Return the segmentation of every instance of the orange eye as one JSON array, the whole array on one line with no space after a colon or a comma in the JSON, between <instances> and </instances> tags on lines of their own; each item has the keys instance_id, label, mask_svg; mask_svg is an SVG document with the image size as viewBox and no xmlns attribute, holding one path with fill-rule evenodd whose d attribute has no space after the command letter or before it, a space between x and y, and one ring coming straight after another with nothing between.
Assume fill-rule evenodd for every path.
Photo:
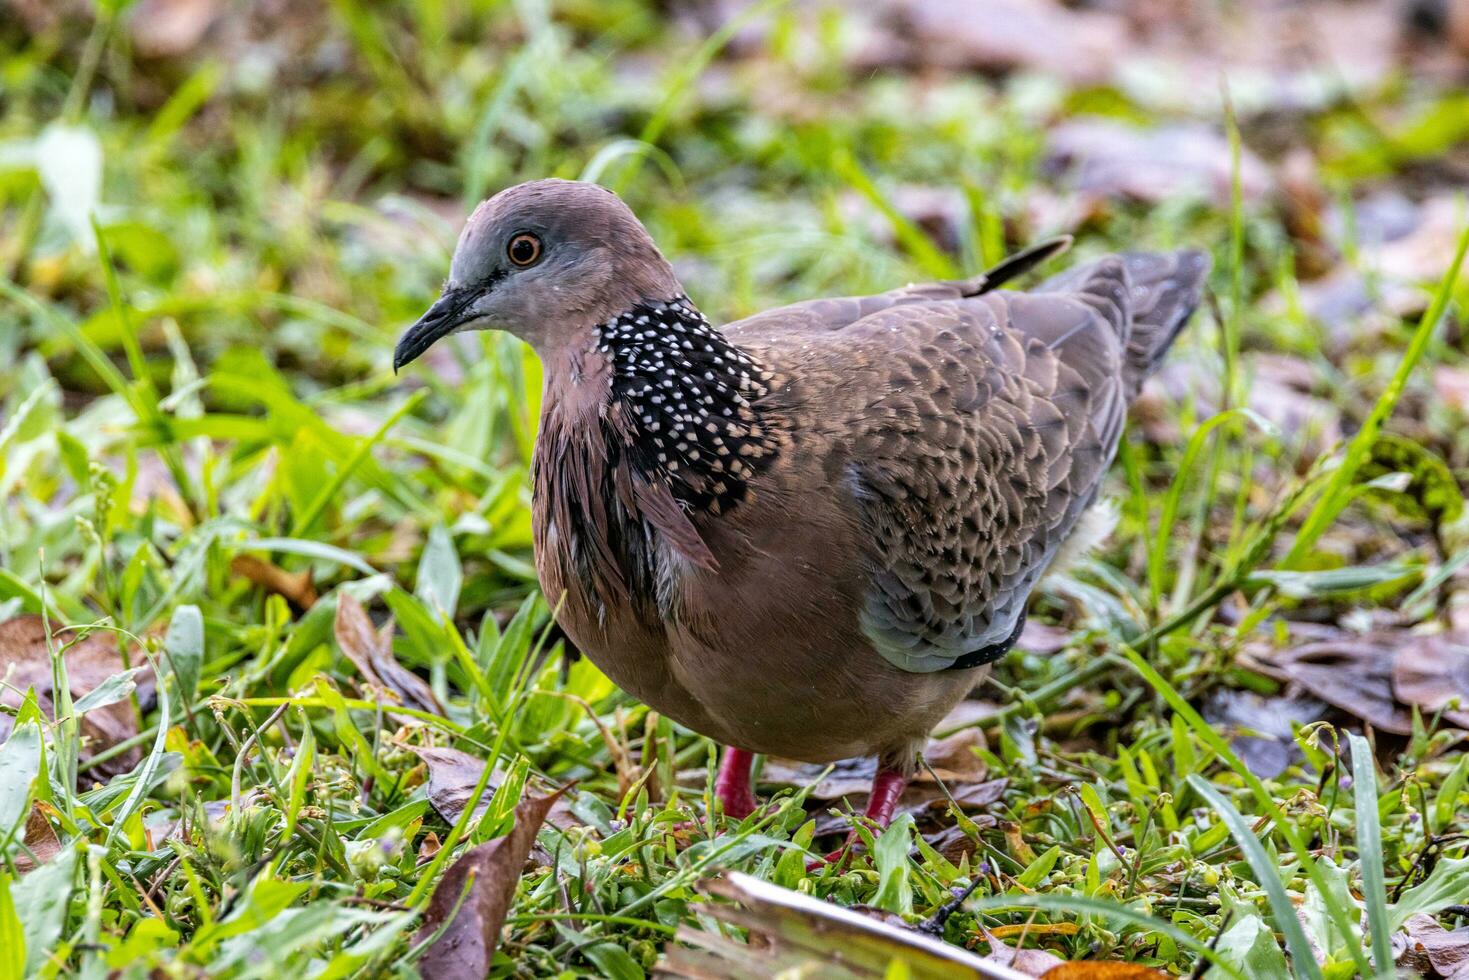
<instances>
[{"instance_id":1,"label":"orange eye","mask_svg":"<svg viewBox=\"0 0 1469 980\"><path fill-rule=\"evenodd\" d=\"M540 239L533 234L523 232L512 237L507 246L507 256L514 265L524 267L534 264L540 257L542 252L542 245Z\"/></svg>"}]
</instances>

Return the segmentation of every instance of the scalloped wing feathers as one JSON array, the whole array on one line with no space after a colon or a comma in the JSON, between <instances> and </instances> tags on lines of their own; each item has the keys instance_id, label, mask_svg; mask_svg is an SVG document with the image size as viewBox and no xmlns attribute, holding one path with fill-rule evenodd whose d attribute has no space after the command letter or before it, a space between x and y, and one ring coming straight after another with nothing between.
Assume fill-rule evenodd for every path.
<instances>
[{"instance_id":1,"label":"scalloped wing feathers","mask_svg":"<svg viewBox=\"0 0 1469 980\"><path fill-rule=\"evenodd\" d=\"M1209 261L1201 252L1110 256L1050 280L1035 294L992 292L966 297L963 283L932 284L873 297L812 301L731 324L731 336L764 352L802 401L818 407L820 436L807 442L827 456L823 470L843 469L871 543L865 556L872 583L859 614L862 632L885 659L906 671L928 672L988 662L1004 652L1018 634L1028 596L1097 494L1122 432L1127 406L1197 304Z\"/></svg>"}]
</instances>

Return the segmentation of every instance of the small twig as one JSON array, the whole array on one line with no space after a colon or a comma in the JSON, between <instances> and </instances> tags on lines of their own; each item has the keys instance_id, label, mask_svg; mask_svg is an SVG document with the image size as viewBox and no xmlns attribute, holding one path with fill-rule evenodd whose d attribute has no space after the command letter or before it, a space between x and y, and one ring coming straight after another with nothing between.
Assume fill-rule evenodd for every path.
<instances>
[{"instance_id":1,"label":"small twig","mask_svg":"<svg viewBox=\"0 0 1469 980\"><path fill-rule=\"evenodd\" d=\"M1413 881L1420 869L1425 870L1425 875L1431 872L1433 864L1442 845L1446 843L1468 838L1469 835L1455 833L1429 837L1410 869L1394 888L1389 902L1396 903L1400 898L1402 893Z\"/></svg>"},{"instance_id":2,"label":"small twig","mask_svg":"<svg viewBox=\"0 0 1469 980\"><path fill-rule=\"evenodd\" d=\"M964 903L976 889L983 879L977 875L967 887L953 891L954 897L942 906L928 919L915 927L918 931L942 940L945 926L949 918L963 907Z\"/></svg>"},{"instance_id":3,"label":"small twig","mask_svg":"<svg viewBox=\"0 0 1469 980\"><path fill-rule=\"evenodd\" d=\"M1209 945L1210 950L1216 952L1222 937L1229 927L1233 914L1233 910L1227 910L1222 916L1219 928ZM1200 956L1187 980L1201 980L1205 969L1211 964L1207 958Z\"/></svg>"}]
</instances>

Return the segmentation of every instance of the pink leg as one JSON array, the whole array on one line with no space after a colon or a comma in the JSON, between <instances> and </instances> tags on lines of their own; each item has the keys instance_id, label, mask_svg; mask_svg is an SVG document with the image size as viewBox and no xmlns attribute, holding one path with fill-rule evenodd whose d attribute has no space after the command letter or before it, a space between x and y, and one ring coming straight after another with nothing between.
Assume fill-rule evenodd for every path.
<instances>
[{"instance_id":1,"label":"pink leg","mask_svg":"<svg viewBox=\"0 0 1469 980\"><path fill-rule=\"evenodd\" d=\"M908 783L908 777L896 770L879 766L874 778L864 817L882 828L888 827L898 800ZM825 857L808 865L808 871L818 869L822 864L839 862L860 839L854 828L849 834L843 846Z\"/></svg>"},{"instance_id":2,"label":"pink leg","mask_svg":"<svg viewBox=\"0 0 1469 980\"><path fill-rule=\"evenodd\" d=\"M725 815L733 819L742 820L755 811L757 804L751 785L751 772L753 753L729 745L724 751L715 784L716 797L720 801Z\"/></svg>"},{"instance_id":3,"label":"pink leg","mask_svg":"<svg viewBox=\"0 0 1469 980\"><path fill-rule=\"evenodd\" d=\"M898 771L880 768L875 775L869 800L864 816L884 828L890 823L897 803L908 782L908 778Z\"/></svg>"}]
</instances>

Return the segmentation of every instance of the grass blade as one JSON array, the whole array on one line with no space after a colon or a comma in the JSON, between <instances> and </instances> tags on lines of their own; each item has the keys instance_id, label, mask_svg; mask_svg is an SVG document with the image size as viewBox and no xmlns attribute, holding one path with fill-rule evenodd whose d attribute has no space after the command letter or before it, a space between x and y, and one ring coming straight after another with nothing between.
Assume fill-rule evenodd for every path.
<instances>
[{"instance_id":1,"label":"grass blade","mask_svg":"<svg viewBox=\"0 0 1469 980\"><path fill-rule=\"evenodd\" d=\"M1364 898L1370 927L1372 955L1378 978L1394 977L1394 965L1390 939L1381 832L1378 809L1377 781L1372 749L1364 737L1351 732L1348 736L1350 746L1357 835L1356 839Z\"/></svg>"},{"instance_id":2,"label":"grass blade","mask_svg":"<svg viewBox=\"0 0 1469 980\"><path fill-rule=\"evenodd\" d=\"M1322 980L1323 974L1314 957L1310 944L1279 874L1278 869L1245 819L1217 788L1197 774L1190 774L1187 783L1214 807L1226 823L1268 898L1276 921L1276 927L1284 934L1296 974L1314 980Z\"/></svg>"},{"instance_id":3,"label":"grass blade","mask_svg":"<svg viewBox=\"0 0 1469 980\"><path fill-rule=\"evenodd\" d=\"M154 744L137 771L135 781L128 795L116 811L106 837L105 845L109 850L113 847L117 837L124 829L129 817L142 804L144 796L151 790L153 777L166 752L166 741L170 720L170 685L161 682L157 688L159 703L159 718ZM155 675L159 674L157 665L149 657L149 664Z\"/></svg>"},{"instance_id":4,"label":"grass blade","mask_svg":"<svg viewBox=\"0 0 1469 980\"><path fill-rule=\"evenodd\" d=\"M368 457L373 447L383 440L395 425L421 402L428 392L424 389L419 389L406 399L379 427L370 437L360 441L351 455L310 503L304 512L294 522L291 537L302 537L358 468Z\"/></svg>"},{"instance_id":5,"label":"grass blade","mask_svg":"<svg viewBox=\"0 0 1469 980\"><path fill-rule=\"evenodd\" d=\"M1297 566L1348 503L1355 474L1368 457L1373 443L1382 424L1395 408L1405 389L1409 376L1426 351L1431 336L1447 311L1469 246L1469 221L1459 235L1453 259L1439 284L1432 303L1422 316L1392 378L1359 430L1348 445L1342 464L1336 471L1322 496L1307 517L1281 566L1287 569Z\"/></svg>"},{"instance_id":6,"label":"grass blade","mask_svg":"<svg viewBox=\"0 0 1469 980\"><path fill-rule=\"evenodd\" d=\"M1210 963L1219 974L1240 980L1246 980L1238 970L1219 956L1212 947L1189 933L1168 922L1122 904L1078 895L1008 894L972 900L966 904L968 908L993 913L1016 908L1033 909L1072 914L1087 913L1118 924L1138 926L1165 935Z\"/></svg>"},{"instance_id":7,"label":"grass blade","mask_svg":"<svg viewBox=\"0 0 1469 980\"><path fill-rule=\"evenodd\" d=\"M1318 866L1305 839L1286 818L1263 783L1234 752L1227 741L1191 706L1173 686L1133 649L1123 649L1122 654L1134 668L1175 711L1180 714L1199 738L1218 754L1219 758L1244 780L1262 813L1270 817L1279 833L1285 838L1320 894L1335 928L1343 936L1352 936L1352 917L1334 900L1330 884ZM1371 975L1371 966L1364 952L1354 944L1349 944L1348 951L1362 975ZM1194 787L1197 776L1191 775L1188 783ZM1319 977L1321 972L1317 969L1308 976Z\"/></svg>"}]
</instances>

